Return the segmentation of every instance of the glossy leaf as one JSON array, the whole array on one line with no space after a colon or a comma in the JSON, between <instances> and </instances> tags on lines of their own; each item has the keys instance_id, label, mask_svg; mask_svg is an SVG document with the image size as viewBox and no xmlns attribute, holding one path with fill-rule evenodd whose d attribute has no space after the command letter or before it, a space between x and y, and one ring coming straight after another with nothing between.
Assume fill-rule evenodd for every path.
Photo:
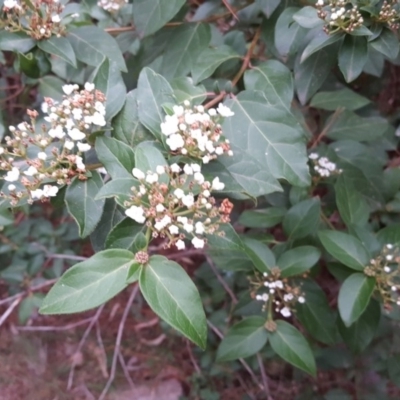
<instances>
[{"instance_id":1,"label":"glossy leaf","mask_svg":"<svg viewBox=\"0 0 400 400\"><path fill-rule=\"evenodd\" d=\"M393 31L387 28L383 28L381 35L376 39L370 42L370 46L383 55L392 60L396 58L399 52L399 44L398 39Z\"/></svg>"},{"instance_id":2,"label":"glossy leaf","mask_svg":"<svg viewBox=\"0 0 400 400\"><path fill-rule=\"evenodd\" d=\"M367 39L362 36L358 36L346 35L346 36L340 48L339 53L338 62L339 60L339 67L345 78L346 82L351 82L357 78L361 73L367 61L368 53L368 48Z\"/></svg>"},{"instance_id":3,"label":"glossy leaf","mask_svg":"<svg viewBox=\"0 0 400 400\"><path fill-rule=\"evenodd\" d=\"M139 280L140 287L143 295L154 312L173 327L200 347L204 349L206 345L207 331L206 319L199 294L195 286L188 275L180 265L162 256L152 256L149 261L142 269Z\"/></svg>"},{"instance_id":4,"label":"glossy leaf","mask_svg":"<svg viewBox=\"0 0 400 400\"><path fill-rule=\"evenodd\" d=\"M339 90L328 92L319 92L311 99L310 106L313 107L318 108L330 111L334 111L339 108L344 108L350 110L356 110L370 104L370 100L347 88L344 88Z\"/></svg>"},{"instance_id":5,"label":"glossy leaf","mask_svg":"<svg viewBox=\"0 0 400 400\"><path fill-rule=\"evenodd\" d=\"M269 208L253 210L246 210L243 212L241 214L238 222L243 225L250 228L269 228L281 223L287 211L284 207L269 207Z\"/></svg>"},{"instance_id":6,"label":"glossy leaf","mask_svg":"<svg viewBox=\"0 0 400 400\"><path fill-rule=\"evenodd\" d=\"M76 68L77 66L77 62L74 51L69 41L64 37L58 37L52 36L46 40L38 41L37 46L42 50L47 53L52 54L60 58Z\"/></svg>"},{"instance_id":7,"label":"glossy leaf","mask_svg":"<svg viewBox=\"0 0 400 400\"><path fill-rule=\"evenodd\" d=\"M104 246L108 249L116 248L131 250L134 254L143 249L147 246L146 239L144 233L146 228L145 225L141 225L137 223L133 220L129 218L125 218L125 219L116 224L113 228L108 235Z\"/></svg>"},{"instance_id":8,"label":"glossy leaf","mask_svg":"<svg viewBox=\"0 0 400 400\"><path fill-rule=\"evenodd\" d=\"M7 51L13 51L23 53L25 53L32 49L35 45L35 41L24 33L20 32L13 33L5 30L0 30L0 50Z\"/></svg>"},{"instance_id":9,"label":"glossy leaf","mask_svg":"<svg viewBox=\"0 0 400 400\"><path fill-rule=\"evenodd\" d=\"M217 361L221 362L235 360L241 358L245 358L255 354L263 348L267 342L268 338L268 334L264 326L266 321L263 317L254 316L245 319L230 328L226 335L223 339L218 348L217 357Z\"/></svg>"},{"instance_id":10,"label":"glossy leaf","mask_svg":"<svg viewBox=\"0 0 400 400\"><path fill-rule=\"evenodd\" d=\"M243 237L242 240L244 245L246 249L246 252L256 268L256 269L262 273L266 272L269 273L271 269L275 267L275 257L271 250L263 243L257 240L246 237Z\"/></svg>"},{"instance_id":11,"label":"glossy leaf","mask_svg":"<svg viewBox=\"0 0 400 400\"><path fill-rule=\"evenodd\" d=\"M316 248L311 246L300 246L283 253L278 259L276 263L281 270L281 277L287 277L295 275L300 275L307 271L315 265L318 261L321 255L320 251Z\"/></svg>"},{"instance_id":12,"label":"glossy leaf","mask_svg":"<svg viewBox=\"0 0 400 400\"><path fill-rule=\"evenodd\" d=\"M45 298L39 311L43 314L65 314L85 311L99 306L112 298L126 287L126 279L129 267L134 263L133 254L126 250L116 249L114 250L107 250L97 253L89 259L79 263L68 269L56 284L52 288Z\"/></svg>"}]
</instances>

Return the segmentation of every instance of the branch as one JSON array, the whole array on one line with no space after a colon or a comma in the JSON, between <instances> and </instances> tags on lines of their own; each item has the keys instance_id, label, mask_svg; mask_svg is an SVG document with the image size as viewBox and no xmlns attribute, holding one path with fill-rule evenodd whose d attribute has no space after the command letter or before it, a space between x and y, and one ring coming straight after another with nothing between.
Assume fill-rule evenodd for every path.
<instances>
[{"instance_id":1,"label":"branch","mask_svg":"<svg viewBox=\"0 0 400 400\"><path fill-rule=\"evenodd\" d=\"M266 396L266 400L273 400L272 396L271 395L267 377L266 374L264 366L260 353L257 353L257 358L261 373L262 381L263 381L264 391Z\"/></svg>"}]
</instances>

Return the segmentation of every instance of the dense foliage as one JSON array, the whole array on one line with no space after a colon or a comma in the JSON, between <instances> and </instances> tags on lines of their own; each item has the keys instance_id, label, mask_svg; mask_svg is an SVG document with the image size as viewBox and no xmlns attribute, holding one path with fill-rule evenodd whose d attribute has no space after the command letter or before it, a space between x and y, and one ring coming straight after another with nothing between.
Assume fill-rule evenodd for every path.
<instances>
[{"instance_id":1,"label":"dense foliage","mask_svg":"<svg viewBox=\"0 0 400 400\"><path fill-rule=\"evenodd\" d=\"M19 306L22 323L37 306L42 314L75 313L98 307L128 287L138 285L145 300L157 315L201 348L210 350L210 359L223 363L246 358L253 370L261 369L266 396L283 396L273 384L274 376L299 383L288 396L310 398L388 399L400 383L399 355L395 340L400 302L400 237L399 100L399 43L400 5L397 1L357 0L280 1L276 0L167 0L111 0L72 2L49 0L1 0L0 45L1 78L0 153L1 188L0 223L3 227L0 275L13 295L24 289L29 294ZM173 258L179 252L202 255L204 263L191 275ZM341 371L334 392L322 381L333 370ZM59 278L44 299L37 290ZM360 382L373 375L374 386L366 389ZM70 256L84 260L66 269ZM225 336L218 345L212 332L222 332ZM92 256L82 258L81 246ZM94 253L86 250L89 238Z\"/></svg>"}]
</instances>

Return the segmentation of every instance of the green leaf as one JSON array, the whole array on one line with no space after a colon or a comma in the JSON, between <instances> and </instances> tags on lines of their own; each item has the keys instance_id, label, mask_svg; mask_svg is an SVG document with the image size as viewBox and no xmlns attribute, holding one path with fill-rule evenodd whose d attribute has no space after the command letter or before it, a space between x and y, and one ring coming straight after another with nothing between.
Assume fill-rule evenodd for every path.
<instances>
[{"instance_id":1,"label":"green leaf","mask_svg":"<svg viewBox=\"0 0 400 400\"><path fill-rule=\"evenodd\" d=\"M135 149L135 163L136 167L145 172L145 173L149 171L155 172L158 165L159 166L166 166L168 165L164 157L160 151L150 142L141 142ZM168 176L165 174L160 176L159 181L167 183L168 181Z\"/></svg>"},{"instance_id":2,"label":"green leaf","mask_svg":"<svg viewBox=\"0 0 400 400\"><path fill-rule=\"evenodd\" d=\"M294 20L301 26L308 29L311 29L324 24L323 23L323 22L318 16L316 8L311 6L306 6L304 7L303 7L297 12L293 15L293 20Z\"/></svg>"},{"instance_id":3,"label":"green leaf","mask_svg":"<svg viewBox=\"0 0 400 400\"><path fill-rule=\"evenodd\" d=\"M363 352L373 339L379 325L381 314L380 303L372 299L369 304L358 320L349 327L346 327L339 318L338 323L339 331L347 346L355 353L359 353Z\"/></svg>"},{"instance_id":4,"label":"green leaf","mask_svg":"<svg viewBox=\"0 0 400 400\"><path fill-rule=\"evenodd\" d=\"M55 100L60 101L62 100L64 94L62 90L62 87L65 83L60 79L54 76L45 76L39 79L39 90L40 94L44 97L49 97Z\"/></svg>"},{"instance_id":5,"label":"green leaf","mask_svg":"<svg viewBox=\"0 0 400 400\"><path fill-rule=\"evenodd\" d=\"M306 47L302 53L300 61L302 63L313 54L322 49L332 44L337 42L342 39L343 39L343 35L338 33L336 34L330 35L321 30L310 42Z\"/></svg>"},{"instance_id":6,"label":"green leaf","mask_svg":"<svg viewBox=\"0 0 400 400\"><path fill-rule=\"evenodd\" d=\"M268 334L271 347L282 359L300 369L313 376L316 376L316 367L314 357L309 345L303 335L293 326L282 320L276 321L277 327L276 331Z\"/></svg>"},{"instance_id":7,"label":"green leaf","mask_svg":"<svg viewBox=\"0 0 400 400\"><path fill-rule=\"evenodd\" d=\"M106 119L109 120L115 116L122 108L124 106L126 94L126 88L120 71L117 65L109 60L110 59L106 58L98 67L94 73L94 79L93 81L97 89L104 93L106 97Z\"/></svg>"},{"instance_id":8,"label":"green leaf","mask_svg":"<svg viewBox=\"0 0 400 400\"><path fill-rule=\"evenodd\" d=\"M208 48L201 52L198 57L192 68L192 77L195 84L197 84L207 78L211 76L220 65L229 60L236 59L240 58L240 55L237 53L230 47L226 45L222 45L216 48Z\"/></svg>"},{"instance_id":9,"label":"green leaf","mask_svg":"<svg viewBox=\"0 0 400 400\"><path fill-rule=\"evenodd\" d=\"M185 0L171 0L167 1L159 0L133 0L132 9L134 25L142 37L147 36L157 31L161 28L176 15L185 3Z\"/></svg>"},{"instance_id":10,"label":"green leaf","mask_svg":"<svg viewBox=\"0 0 400 400\"><path fill-rule=\"evenodd\" d=\"M112 63L115 63L120 71L127 72L126 64L118 45L114 38L108 34L101 28L94 26L83 26L69 30L67 37L73 48L77 59L91 66L98 67L103 61L106 56Z\"/></svg>"},{"instance_id":11,"label":"green leaf","mask_svg":"<svg viewBox=\"0 0 400 400\"><path fill-rule=\"evenodd\" d=\"M77 63L74 51L69 41L64 37L57 37L53 36L46 40L42 40L37 42L37 46L42 50L47 53L52 54L60 58L68 63L77 69Z\"/></svg>"},{"instance_id":12,"label":"green leaf","mask_svg":"<svg viewBox=\"0 0 400 400\"><path fill-rule=\"evenodd\" d=\"M263 348L267 342L268 338L268 334L264 326L265 322L265 318L253 316L243 320L231 327L218 347L217 357L217 361L220 362L235 360L241 358L245 358L255 354Z\"/></svg>"},{"instance_id":13,"label":"green leaf","mask_svg":"<svg viewBox=\"0 0 400 400\"><path fill-rule=\"evenodd\" d=\"M381 35L376 39L369 43L371 47L388 58L392 60L396 59L399 52L399 42L397 36L394 32L387 28L383 28Z\"/></svg>"},{"instance_id":14,"label":"green leaf","mask_svg":"<svg viewBox=\"0 0 400 400\"><path fill-rule=\"evenodd\" d=\"M174 29L171 35L164 53L160 72L165 78L170 79L187 75L194 67L200 53L208 47L211 39L211 34L210 27L208 24L201 23L197 24L185 24Z\"/></svg>"},{"instance_id":15,"label":"green leaf","mask_svg":"<svg viewBox=\"0 0 400 400\"><path fill-rule=\"evenodd\" d=\"M37 62L37 59L35 58L33 53L29 53L25 55L20 53L18 53L19 70L22 72L27 76L31 78L36 79L39 77L41 72Z\"/></svg>"},{"instance_id":16,"label":"green leaf","mask_svg":"<svg viewBox=\"0 0 400 400\"><path fill-rule=\"evenodd\" d=\"M360 241L355 237L343 232L333 231L320 231L318 235L325 249L336 259L345 265L355 270L363 271L366 265L368 264L371 257Z\"/></svg>"},{"instance_id":17,"label":"green leaf","mask_svg":"<svg viewBox=\"0 0 400 400\"><path fill-rule=\"evenodd\" d=\"M347 226L356 225L365 225L369 219L370 209L364 197L356 190L355 190L351 180L347 178L346 174L341 174L337 180L335 186L336 203L341 217Z\"/></svg>"},{"instance_id":18,"label":"green leaf","mask_svg":"<svg viewBox=\"0 0 400 400\"><path fill-rule=\"evenodd\" d=\"M398 224L394 224L381 229L377 234L377 238L382 245L389 244L397 245L400 244L400 225Z\"/></svg>"},{"instance_id":19,"label":"green leaf","mask_svg":"<svg viewBox=\"0 0 400 400\"><path fill-rule=\"evenodd\" d=\"M79 229L79 235L83 238L89 235L93 231L100 220L104 205L104 199L94 199L103 185L102 177L97 172L93 171L92 173L92 177L84 181L75 178L67 188L65 196L65 201L68 211L78 225Z\"/></svg>"},{"instance_id":20,"label":"green leaf","mask_svg":"<svg viewBox=\"0 0 400 400\"><path fill-rule=\"evenodd\" d=\"M310 103L310 107L318 108L330 111L334 111L339 108L344 108L350 110L356 110L370 104L370 100L347 88L344 88L339 90L327 92L318 92L312 99Z\"/></svg>"},{"instance_id":21,"label":"green leaf","mask_svg":"<svg viewBox=\"0 0 400 400\"><path fill-rule=\"evenodd\" d=\"M49 292L45 298L39 311L42 314L65 314L85 311L99 306L106 302L123 290L127 286L126 281L127 274L130 267L134 262L134 256L130 251L119 249L101 251L88 259L75 265L66 271Z\"/></svg>"},{"instance_id":22,"label":"green leaf","mask_svg":"<svg viewBox=\"0 0 400 400\"><path fill-rule=\"evenodd\" d=\"M294 77L295 87L301 104L304 105L315 94L325 81L329 74L331 69L336 62L336 53L332 47L334 46L329 46L329 48L324 49L312 55L302 63L300 63L300 57L297 58L294 69Z\"/></svg>"},{"instance_id":23,"label":"green leaf","mask_svg":"<svg viewBox=\"0 0 400 400\"><path fill-rule=\"evenodd\" d=\"M343 283L340 289L338 299L338 307L341 318L345 325L348 327L358 320L368 306L370 299L375 287L375 279L368 277L362 273L354 273L347 278Z\"/></svg>"},{"instance_id":24,"label":"green leaf","mask_svg":"<svg viewBox=\"0 0 400 400\"><path fill-rule=\"evenodd\" d=\"M95 199L111 198L115 198L119 204L123 206L125 201L129 201L131 194L131 187L139 187L139 182L133 178L122 178L114 179L106 183L98 192Z\"/></svg>"},{"instance_id":25,"label":"green leaf","mask_svg":"<svg viewBox=\"0 0 400 400\"><path fill-rule=\"evenodd\" d=\"M391 382L392 382L398 387L400 387L400 354L392 354L387 361L388 371Z\"/></svg>"},{"instance_id":26,"label":"green leaf","mask_svg":"<svg viewBox=\"0 0 400 400\"><path fill-rule=\"evenodd\" d=\"M297 303L296 308L296 316L311 336L322 343L329 345L337 343L338 339L338 334L335 322L335 315L330 307L325 293L318 284L311 280L308 279L303 282L302 288L306 302L302 303Z\"/></svg>"},{"instance_id":27,"label":"green leaf","mask_svg":"<svg viewBox=\"0 0 400 400\"><path fill-rule=\"evenodd\" d=\"M26 53L34 47L36 43L31 37L22 32L13 33L5 30L0 30L0 50L7 51L11 51L15 52Z\"/></svg>"},{"instance_id":28,"label":"green leaf","mask_svg":"<svg viewBox=\"0 0 400 400\"><path fill-rule=\"evenodd\" d=\"M226 104L235 112L234 116L226 119L223 125L225 135L237 149L250 159L254 159L276 179L283 178L295 186L309 186L310 179L304 143L302 141L300 132L285 124L287 117L286 113L276 118L279 122L272 121L276 108L268 106L264 97L264 104L259 92L245 91Z\"/></svg>"},{"instance_id":29,"label":"green leaf","mask_svg":"<svg viewBox=\"0 0 400 400\"><path fill-rule=\"evenodd\" d=\"M137 98L137 88L127 94L125 99L125 103L122 109L113 121L113 129L112 133L115 138L133 147L145 140L153 140L154 136L143 126L139 120Z\"/></svg>"},{"instance_id":30,"label":"green leaf","mask_svg":"<svg viewBox=\"0 0 400 400\"><path fill-rule=\"evenodd\" d=\"M202 85L194 86L192 77L178 77L169 82L174 92L174 94L178 103L182 103L186 100L190 101L192 105L193 104L200 104L204 102L207 97L206 92L207 94L206 88Z\"/></svg>"},{"instance_id":31,"label":"green leaf","mask_svg":"<svg viewBox=\"0 0 400 400\"><path fill-rule=\"evenodd\" d=\"M141 72L139 76L137 93L138 113L140 122L148 129L160 140L162 136L160 125L164 119L164 112L162 106L163 104L170 103L175 104L175 101L172 89L167 80L149 68L145 67Z\"/></svg>"},{"instance_id":32,"label":"green leaf","mask_svg":"<svg viewBox=\"0 0 400 400\"><path fill-rule=\"evenodd\" d=\"M292 75L288 68L276 60L270 60L252 68L252 69L245 71L244 78L245 86L247 90L262 90L269 104L276 106L280 106L290 112L291 103L293 99L294 92L294 88Z\"/></svg>"},{"instance_id":33,"label":"green leaf","mask_svg":"<svg viewBox=\"0 0 400 400\"><path fill-rule=\"evenodd\" d=\"M319 198L313 198L311 199L305 200L298 203L288 210L283 220L283 229L290 239L299 239L314 233L318 227L320 219L321 206Z\"/></svg>"},{"instance_id":34,"label":"green leaf","mask_svg":"<svg viewBox=\"0 0 400 400\"><path fill-rule=\"evenodd\" d=\"M122 178L132 178L132 170L135 166L134 159L134 153L131 147L124 143L118 140L104 136L96 137L95 147L98 158L103 164L110 175L113 179Z\"/></svg>"},{"instance_id":35,"label":"green leaf","mask_svg":"<svg viewBox=\"0 0 400 400\"><path fill-rule=\"evenodd\" d=\"M256 0L256 4L260 7L263 13L269 18L271 15L279 5L280 4L280 0Z\"/></svg>"},{"instance_id":36,"label":"green leaf","mask_svg":"<svg viewBox=\"0 0 400 400\"><path fill-rule=\"evenodd\" d=\"M148 263L142 269L139 280L140 287L143 295L151 308L157 315L200 347L204 349L206 347L207 331L206 317L204 312L199 294L191 279L180 265L162 256L155 256L151 257Z\"/></svg>"},{"instance_id":37,"label":"green leaf","mask_svg":"<svg viewBox=\"0 0 400 400\"><path fill-rule=\"evenodd\" d=\"M243 236L242 241L245 247L247 253L250 259L253 263L257 270L263 273L265 272L269 273L271 269L275 267L275 257L271 250L263 243L257 240Z\"/></svg>"},{"instance_id":38,"label":"green leaf","mask_svg":"<svg viewBox=\"0 0 400 400\"><path fill-rule=\"evenodd\" d=\"M112 229L107 237L105 245L106 249L119 248L126 249L136 253L139 251L144 249L147 245L145 236L143 232L146 228L145 225L140 225L138 224L130 218L126 218L120 222L116 225Z\"/></svg>"},{"instance_id":39,"label":"green leaf","mask_svg":"<svg viewBox=\"0 0 400 400\"><path fill-rule=\"evenodd\" d=\"M368 45L367 38L363 36L358 36L346 35L344 40L340 48L339 53L338 59L339 63L339 67L346 81L347 82L351 82L357 78L361 73L367 61L368 57Z\"/></svg>"},{"instance_id":40,"label":"green leaf","mask_svg":"<svg viewBox=\"0 0 400 400\"><path fill-rule=\"evenodd\" d=\"M284 207L269 207L269 208L253 210L245 210L240 216L238 221L240 224L250 228L269 228L281 223L287 211Z\"/></svg>"},{"instance_id":41,"label":"green leaf","mask_svg":"<svg viewBox=\"0 0 400 400\"><path fill-rule=\"evenodd\" d=\"M282 254L278 259L276 263L281 270L281 277L287 277L295 275L300 275L307 271L315 265L318 261L321 255L320 251L316 248L311 246L302 246L287 251Z\"/></svg>"}]
</instances>

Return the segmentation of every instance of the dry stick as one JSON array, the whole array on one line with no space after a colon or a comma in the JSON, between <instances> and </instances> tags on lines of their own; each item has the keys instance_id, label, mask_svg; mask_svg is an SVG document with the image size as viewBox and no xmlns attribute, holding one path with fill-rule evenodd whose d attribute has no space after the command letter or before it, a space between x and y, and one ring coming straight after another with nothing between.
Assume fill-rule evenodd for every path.
<instances>
[{"instance_id":1,"label":"dry stick","mask_svg":"<svg viewBox=\"0 0 400 400\"><path fill-rule=\"evenodd\" d=\"M48 253L50 254L46 254L47 259L48 258L55 259L63 259L80 261L84 261L88 259L88 257L74 255L60 254L54 254Z\"/></svg>"},{"instance_id":2,"label":"dry stick","mask_svg":"<svg viewBox=\"0 0 400 400\"><path fill-rule=\"evenodd\" d=\"M132 390L135 388L134 382L133 381L131 377L128 369L122 354L120 350L118 353L118 357L122 368L125 376Z\"/></svg>"},{"instance_id":3,"label":"dry stick","mask_svg":"<svg viewBox=\"0 0 400 400\"><path fill-rule=\"evenodd\" d=\"M201 370L193 354L190 343L187 339L186 341L186 344L187 350L189 354L189 357L195 369L197 374L201 375Z\"/></svg>"},{"instance_id":4,"label":"dry stick","mask_svg":"<svg viewBox=\"0 0 400 400\"><path fill-rule=\"evenodd\" d=\"M133 289L127 303L122 316L119 326L115 346L112 363L110 374L110 376L105 387L104 388L98 400L104 400L107 393L111 385L114 381L117 363L118 355L120 351L120 347L123 333L125 324L128 314L139 288L137 284L136 284Z\"/></svg>"},{"instance_id":5,"label":"dry stick","mask_svg":"<svg viewBox=\"0 0 400 400\"><path fill-rule=\"evenodd\" d=\"M5 322L8 317L17 306L20 302L22 299L22 297L19 297L15 299L5 312L0 318L0 326Z\"/></svg>"},{"instance_id":6,"label":"dry stick","mask_svg":"<svg viewBox=\"0 0 400 400\"><path fill-rule=\"evenodd\" d=\"M267 377L262 359L260 353L257 353L257 358L261 373L262 380L266 397L266 400L273 400L272 396L271 395Z\"/></svg>"},{"instance_id":7,"label":"dry stick","mask_svg":"<svg viewBox=\"0 0 400 400\"><path fill-rule=\"evenodd\" d=\"M310 149L312 149L316 147L325 135L326 135L337 120L340 115L344 110L344 108L340 107L336 109L329 122L310 147Z\"/></svg>"},{"instance_id":8,"label":"dry stick","mask_svg":"<svg viewBox=\"0 0 400 400\"><path fill-rule=\"evenodd\" d=\"M17 326L16 329L20 331L40 331L44 332L51 331L63 331L73 329L79 326L84 325L91 321L92 317L90 317L77 322L61 326Z\"/></svg>"},{"instance_id":9,"label":"dry stick","mask_svg":"<svg viewBox=\"0 0 400 400\"><path fill-rule=\"evenodd\" d=\"M222 0L223 3L233 17L238 21L239 21L239 19L234 10L228 2L227 0Z\"/></svg>"},{"instance_id":10,"label":"dry stick","mask_svg":"<svg viewBox=\"0 0 400 400\"><path fill-rule=\"evenodd\" d=\"M80 352L89 334L93 327L99 319L100 315L104 308L104 303L103 305L99 307L94 316L90 318L90 323L83 335L81 339L75 352L76 353ZM68 379L67 390L71 390L73 383L75 364L72 364L70 370Z\"/></svg>"}]
</instances>

